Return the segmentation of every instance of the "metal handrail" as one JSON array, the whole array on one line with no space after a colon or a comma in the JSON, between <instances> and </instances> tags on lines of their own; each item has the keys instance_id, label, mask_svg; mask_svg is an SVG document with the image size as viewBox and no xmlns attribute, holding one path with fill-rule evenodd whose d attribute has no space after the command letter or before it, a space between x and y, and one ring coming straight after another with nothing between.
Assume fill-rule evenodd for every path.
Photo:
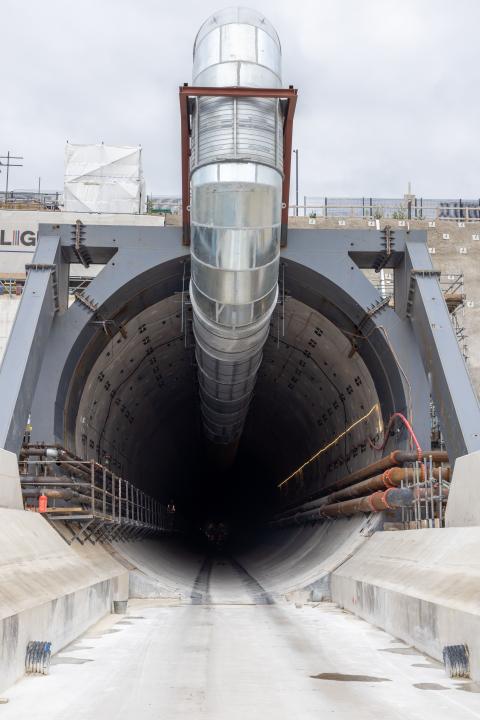
<instances>
[{"instance_id":1,"label":"metal handrail","mask_svg":"<svg viewBox=\"0 0 480 720\"><path fill-rule=\"evenodd\" d=\"M77 522L83 517L99 521L99 525L119 526L131 530L160 533L171 532L178 529L178 523L174 523L168 509L157 500L104 466L93 460L60 459L50 460L28 458L19 462L21 486L25 501L26 509L39 509L30 503L41 494L45 494L51 503L43 512L49 520L60 519L65 522L70 517Z\"/></svg>"},{"instance_id":2,"label":"metal handrail","mask_svg":"<svg viewBox=\"0 0 480 720\"><path fill-rule=\"evenodd\" d=\"M444 220L474 222L480 220L480 199L424 199L412 195L401 198L377 198L371 197L353 198L323 197L305 196L302 204L288 205L289 216L308 217L312 212L318 218L339 218L392 219ZM49 210L60 207L61 193L38 193L26 191L9 191L7 204L0 197L0 209L32 210L31 204L35 204L37 208ZM156 196L152 194L148 196L148 205L152 213L156 214L163 209L174 215L182 215L182 200L173 196Z\"/></svg>"},{"instance_id":3,"label":"metal handrail","mask_svg":"<svg viewBox=\"0 0 480 720\"><path fill-rule=\"evenodd\" d=\"M305 198L303 204L289 205L289 217L341 218L361 218L369 220L382 219L411 220L436 220L465 221L469 222L480 221L480 200L456 201L442 200L438 199L425 201L421 198L384 199L372 198L351 199L329 198L325 197L316 199Z\"/></svg>"}]
</instances>

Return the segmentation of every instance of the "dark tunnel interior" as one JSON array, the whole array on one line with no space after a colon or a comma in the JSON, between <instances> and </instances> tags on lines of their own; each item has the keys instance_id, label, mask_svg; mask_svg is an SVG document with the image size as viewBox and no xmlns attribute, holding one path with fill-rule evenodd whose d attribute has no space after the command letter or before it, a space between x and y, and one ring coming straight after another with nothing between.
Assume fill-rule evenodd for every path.
<instances>
[{"instance_id":1,"label":"dark tunnel interior","mask_svg":"<svg viewBox=\"0 0 480 720\"><path fill-rule=\"evenodd\" d=\"M348 336L321 314L289 294L283 305L279 304L272 317L270 331L247 420L235 462L228 470L219 470L211 449L207 448L202 433L189 307L184 307L178 294L149 306L125 325L125 332L110 339L90 370L78 407L76 429L76 454L86 458L93 457L164 503L174 502L179 515L185 518L192 529L198 529L210 521L226 523L233 535L263 524L283 506L298 502L327 483L376 459L367 439L377 437L382 429L382 412L372 376L358 352L354 353ZM306 467L288 479L304 462Z\"/></svg>"}]
</instances>

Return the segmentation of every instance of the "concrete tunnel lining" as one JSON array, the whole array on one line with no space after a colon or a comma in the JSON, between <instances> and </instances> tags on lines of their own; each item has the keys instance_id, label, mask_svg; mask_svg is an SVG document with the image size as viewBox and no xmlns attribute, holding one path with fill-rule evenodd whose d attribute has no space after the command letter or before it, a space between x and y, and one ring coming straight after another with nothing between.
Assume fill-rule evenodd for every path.
<instances>
[{"instance_id":1,"label":"concrete tunnel lining","mask_svg":"<svg viewBox=\"0 0 480 720\"><path fill-rule=\"evenodd\" d=\"M178 296L173 296L146 309L124 326L127 338L118 334L110 340L94 364L85 384L77 415L76 452L86 457L93 453L100 462L108 461L114 471L130 478L150 493L160 492L160 498L165 501L167 492L178 495L178 477L192 475L192 466L199 462L202 447L191 344L187 348L181 331L181 304ZM350 343L328 320L290 297L285 314L285 336L277 338L272 327L242 445L244 453L258 466L270 469L271 482L275 486L322 445L326 444L379 403L373 382L363 361L357 354L349 359ZM309 466L306 482L315 474L327 475L333 467L343 465L348 472L358 453L364 463L373 459L374 454L365 441L366 428L373 437L379 433L381 420L376 409L365 422L365 427L357 426L330 452L321 457L315 468ZM161 458L168 457L175 443L187 448L187 453L176 451L171 462L161 462L162 472L154 472ZM162 473L171 476L174 481L170 489L162 491ZM180 468L188 460L185 472Z\"/></svg>"},{"instance_id":2,"label":"concrete tunnel lining","mask_svg":"<svg viewBox=\"0 0 480 720\"><path fill-rule=\"evenodd\" d=\"M217 482L212 482L210 495L203 490L210 471L203 450L193 349L182 337L182 302L178 289L183 270L183 257L171 262L165 281L137 284L143 290L121 306L131 317L121 322L127 336L117 333L110 340L103 332L89 328L79 365L63 369L70 376L68 399L63 417L66 436L79 455L109 462L111 468L166 503L171 497L191 520L193 508L204 516L235 512L234 524L242 541L238 551L273 588L314 581L323 568L334 568L339 549L360 541L359 531L366 520L361 518L288 531L258 530L252 535L255 519L266 519L283 504L298 501L331 480L376 459L376 455L366 442L366 435L375 436L381 431L382 419L375 411L280 492L276 486L301 463L377 405L385 418L395 402L405 403L405 395L395 400L397 367L392 355L380 374L378 357L386 358L381 335L350 357L351 343L344 330L353 323L330 299L318 294L319 283L297 283L294 272L285 278L288 285L284 319L280 304L274 315L240 450L239 460L230 477L221 479L231 507L214 507L224 497ZM186 558L175 543L155 543L160 558L170 553L179 558ZM333 318L340 318L341 331L324 315L295 296L314 302ZM374 355L373 374L361 356L369 353ZM387 394L384 390L385 382L391 383ZM193 565L180 561L184 569ZM289 268L300 269L290 261Z\"/></svg>"}]
</instances>

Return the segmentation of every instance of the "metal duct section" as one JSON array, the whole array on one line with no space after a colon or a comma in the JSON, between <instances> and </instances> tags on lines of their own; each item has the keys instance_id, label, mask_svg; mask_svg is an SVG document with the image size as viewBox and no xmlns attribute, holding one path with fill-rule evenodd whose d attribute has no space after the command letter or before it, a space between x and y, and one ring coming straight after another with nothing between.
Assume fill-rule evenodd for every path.
<instances>
[{"instance_id":1,"label":"metal duct section","mask_svg":"<svg viewBox=\"0 0 480 720\"><path fill-rule=\"evenodd\" d=\"M243 428L269 328L269 320L277 301L283 166L283 133L280 100L263 98L202 97L197 99L193 114L191 157L191 298L202 411L206 435L214 444L237 444ZM229 8L216 13L201 27L194 45L193 83L197 86L281 87L281 52L279 39L274 29L262 15L253 10L241 8Z\"/></svg>"}]
</instances>

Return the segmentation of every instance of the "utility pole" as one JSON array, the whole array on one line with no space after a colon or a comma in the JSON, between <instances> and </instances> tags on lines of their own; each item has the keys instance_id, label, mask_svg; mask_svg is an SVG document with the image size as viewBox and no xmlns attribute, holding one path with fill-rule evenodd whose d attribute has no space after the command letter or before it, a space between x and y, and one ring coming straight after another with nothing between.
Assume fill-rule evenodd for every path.
<instances>
[{"instance_id":1,"label":"utility pole","mask_svg":"<svg viewBox=\"0 0 480 720\"><path fill-rule=\"evenodd\" d=\"M298 169L299 171L298 162L298 149L294 149L293 151L295 155L295 163L296 173L295 178L296 182L296 186L295 215L298 216L299 212L299 186Z\"/></svg>"},{"instance_id":2,"label":"utility pole","mask_svg":"<svg viewBox=\"0 0 480 720\"><path fill-rule=\"evenodd\" d=\"M6 156L0 156L0 166L6 167L6 172L5 195L5 205L7 202L8 191L9 177L9 171L10 167L22 167L24 163L14 163L10 161L15 160L23 160L23 156L12 156L9 150ZM5 160L8 162L3 162Z\"/></svg>"}]
</instances>

